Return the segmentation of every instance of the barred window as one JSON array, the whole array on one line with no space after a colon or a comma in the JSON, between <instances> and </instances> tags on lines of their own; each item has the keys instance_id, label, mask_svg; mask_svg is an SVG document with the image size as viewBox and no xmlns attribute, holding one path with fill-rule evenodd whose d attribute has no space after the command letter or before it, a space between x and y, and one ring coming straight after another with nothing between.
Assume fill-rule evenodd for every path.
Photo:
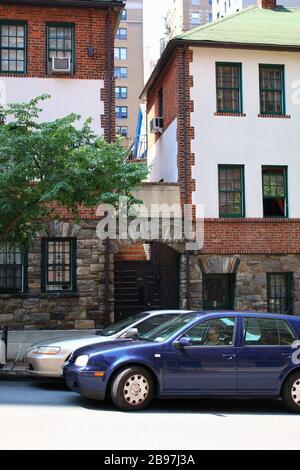
<instances>
[{"instance_id":1,"label":"barred window","mask_svg":"<svg viewBox=\"0 0 300 470\"><path fill-rule=\"evenodd\" d=\"M43 269L42 290L45 292L51 292L76 291L76 239L72 238L51 238L51 239L42 239L42 255Z\"/></svg>"},{"instance_id":2,"label":"barred window","mask_svg":"<svg viewBox=\"0 0 300 470\"><path fill-rule=\"evenodd\" d=\"M268 306L268 310L270 313L287 314L293 314L293 273L267 273L267 288Z\"/></svg>"},{"instance_id":3,"label":"barred window","mask_svg":"<svg viewBox=\"0 0 300 470\"><path fill-rule=\"evenodd\" d=\"M280 65L260 65L260 110L261 114L271 114L280 115L285 114L284 79L284 67Z\"/></svg>"},{"instance_id":4,"label":"barred window","mask_svg":"<svg viewBox=\"0 0 300 470\"><path fill-rule=\"evenodd\" d=\"M65 57L70 58L71 65L72 71L74 74L75 52L75 32L73 24L57 24L53 23L47 25L47 46L48 68L48 73L51 73L52 65L52 57L58 57L62 58Z\"/></svg>"},{"instance_id":5,"label":"barred window","mask_svg":"<svg viewBox=\"0 0 300 470\"><path fill-rule=\"evenodd\" d=\"M217 97L217 112L234 113L242 113L242 99L241 76L241 64L236 64L216 63Z\"/></svg>"},{"instance_id":6,"label":"barred window","mask_svg":"<svg viewBox=\"0 0 300 470\"><path fill-rule=\"evenodd\" d=\"M22 292L26 289L27 277L27 254L23 251L19 249L11 247L9 244L0 244L0 293L15 293Z\"/></svg>"},{"instance_id":7,"label":"barred window","mask_svg":"<svg viewBox=\"0 0 300 470\"><path fill-rule=\"evenodd\" d=\"M1 41L0 45L1 49L1 66L0 71L3 73L26 73L26 24L24 23L4 22L0 24L0 31Z\"/></svg>"},{"instance_id":8,"label":"barred window","mask_svg":"<svg viewBox=\"0 0 300 470\"><path fill-rule=\"evenodd\" d=\"M219 165L219 217L244 217L244 167L235 165L229 166Z\"/></svg>"}]
</instances>

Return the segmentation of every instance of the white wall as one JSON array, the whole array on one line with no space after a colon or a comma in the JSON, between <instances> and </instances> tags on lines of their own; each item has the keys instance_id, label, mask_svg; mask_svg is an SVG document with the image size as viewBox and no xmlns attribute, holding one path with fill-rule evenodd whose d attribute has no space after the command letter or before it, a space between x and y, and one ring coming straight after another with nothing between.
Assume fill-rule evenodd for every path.
<instances>
[{"instance_id":1,"label":"white wall","mask_svg":"<svg viewBox=\"0 0 300 470\"><path fill-rule=\"evenodd\" d=\"M81 123L90 116L93 120L92 127L95 133L99 135L103 135L103 130L101 127L101 115L104 114L104 104L100 99L100 94L101 90L104 86L104 80L57 79L14 77L0 77L0 98L1 104L24 102L43 94L51 94L51 99L42 102L43 111L41 115L41 121L49 121L74 113L81 115Z\"/></svg>"},{"instance_id":2,"label":"white wall","mask_svg":"<svg viewBox=\"0 0 300 470\"><path fill-rule=\"evenodd\" d=\"M245 165L245 183L246 217L263 217L262 186L261 165L288 165L289 217L300 218L300 146L299 142L300 126L300 53L215 49L193 48L194 58L191 67L191 74L194 78L194 86L191 90L191 98L194 102L195 110L191 117L191 125L195 127L195 139L192 143L192 150L195 154L195 165L193 169L193 176L196 180L197 189L193 196L193 202L205 205L205 217L218 217L218 164L238 164ZM243 111L248 115L245 117L224 117L214 116L216 105L215 61L234 62L241 62L243 78ZM259 63L278 64L285 64L286 80L286 112L291 115L291 119L269 118L258 118L259 110ZM298 86L298 93L293 87Z\"/></svg>"},{"instance_id":3,"label":"white wall","mask_svg":"<svg viewBox=\"0 0 300 470\"><path fill-rule=\"evenodd\" d=\"M150 170L149 181L153 182L157 182L163 179L166 182L178 182L177 157L177 118L172 123L155 144L151 146L148 152L148 163Z\"/></svg>"}]
</instances>

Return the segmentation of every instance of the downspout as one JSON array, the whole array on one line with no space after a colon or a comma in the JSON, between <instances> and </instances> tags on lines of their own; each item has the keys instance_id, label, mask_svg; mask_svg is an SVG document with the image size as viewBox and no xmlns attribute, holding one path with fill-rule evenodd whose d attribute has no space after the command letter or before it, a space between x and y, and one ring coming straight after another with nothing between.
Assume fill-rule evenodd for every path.
<instances>
[{"instance_id":1,"label":"downspout","mask_svg":"<svg viewBox=\"0 0 300 470\"><path fill-rule=\"evenodd\" d=\"M107 121L107 140L110 144L112 141L112 107L113 103L112 96L112 72L111 49L111 41L110 20L112 11L110 7L107 12L106 23L106 48L107 70L107 114L108 112ZM109 274L110 256L110 241L107 237L105 244L105 325L110 325L110 307L109 303L110 289L110 278Z\"/></svg>"},{"instance_id":2,"label":"downspout","mask_svg":"<svg viewBox=\"0 0 300 470\"><path fill-rule=\"evenodd\" d=\"M187 153L187 140L188 142L187 133L187 108L186 110L187 102L187 82L186 78L187 70L187 54L188 46L185 46L183 50L183 76L182 80L183 92L183 154L184 176L184 204L187 205L189 204L188 189L189 180L188 176ZM190 254L188 250L186 250L186 287L187 309L191 309L190 281Z\"/></svg>"}]
</instances>

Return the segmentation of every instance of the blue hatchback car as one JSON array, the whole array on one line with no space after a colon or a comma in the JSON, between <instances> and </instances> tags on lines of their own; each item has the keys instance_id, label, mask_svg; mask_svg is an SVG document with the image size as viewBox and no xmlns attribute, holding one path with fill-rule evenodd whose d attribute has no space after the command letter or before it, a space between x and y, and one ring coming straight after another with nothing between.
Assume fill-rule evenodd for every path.
<instances>
[{"instance_id":1,"label":"blue hatchback car","mask_svg":"<svg viewBox=\"0 0 300 470\"><path fill-rule=\"evenodd\" d=\"M295 317L266 314L227 312L202 312L180 315L146 334L130 340L123 340L81 348L74 353L64 369L64 376L70 389L87 397L103 400L107 397L111 397L115 405L122 410L138 410L145 409L154 397L162 398L203 397L258 397L281 398L289 409L295 412L300 413L300 318Z\"/></svg>"}]
</instances>

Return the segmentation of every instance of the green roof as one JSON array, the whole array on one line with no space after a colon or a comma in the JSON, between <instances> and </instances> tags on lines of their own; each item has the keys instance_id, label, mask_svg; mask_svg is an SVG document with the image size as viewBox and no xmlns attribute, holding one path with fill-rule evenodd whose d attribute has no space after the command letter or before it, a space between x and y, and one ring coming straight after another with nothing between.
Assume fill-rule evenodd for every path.
<instances>
[{"instance_id":1,"label":"green roof","mask_svg":"<svg viewBox=\"0 0 300 470\"><path fill-rule=\"evenodd\" d=\"M300 8L287 8L278 6L275 10L263 9L256 6L252 6L234 14L203 26L191 30L175 38L175 39L180 40L206 42L216 43L220 42L225 43L254 44L281 46L300 46Z\"/></svg>"}]
</instances>

